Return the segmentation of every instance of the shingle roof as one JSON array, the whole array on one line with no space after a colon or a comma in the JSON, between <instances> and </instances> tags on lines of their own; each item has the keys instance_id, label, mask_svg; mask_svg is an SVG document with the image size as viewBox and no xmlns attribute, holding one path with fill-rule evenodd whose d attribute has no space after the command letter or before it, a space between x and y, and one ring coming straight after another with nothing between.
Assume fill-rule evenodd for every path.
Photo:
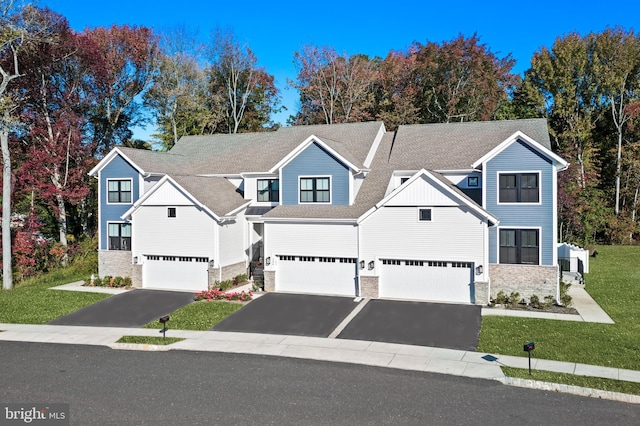
<instances>
[{"instance_id":1,"label":"shingle roof","mask_svg":"<svg viewBox=\"0 0 640 426\"><path fill-rule=\"evenodd\" d=\"M229 182L226 178L218 177L207 177L176 175L170 175L177 183L197 199L201 203L207 207L219 217L224 216L248 202L237 191L234 185Z\"/></svg>"},{"instance_id":2,"label":"shingle roof","mask_svg":"<svg viewBox=\"0 0 640 426\"><path fill-rule=\"evenodd\" d=\"M203 136L185 136L171 149L170 154L191 158L190 171L195 174L231 174L243 172L265 172L269 170L309 137L314 134L335 151L357 167L361 167L377 134L382 126L382 122L365 122L344 124L283 127L274 132L251 133Z\"/></svg>"},{"instance_id":3,"label":"shingle roof","mask_svg":"<svg viewBox=\"0 0 640 426\"><path fill-rule=\"evenodd\" d=\"M161 173L184 172L184 166L188 163L188 159L182 156L163 152L158 152L140 149L124 147L117 147L120 151L138 166L148 173Z\"/></svg>"},{"instance_id":4,"label":"shingle roof","mask_svg":"<svg viewBox=\"0 0 640 426\"><path fill-rule=\"evenodd\" d=\"M397 134L389 156L389 163L398 169L418 170L422 168L430 170L458 170L470 169L472 164L519 130L547 148L551 149L546 119L526 119L517 120L414 125L405 125L398 128Z\"/></svg>"}]
</instances>

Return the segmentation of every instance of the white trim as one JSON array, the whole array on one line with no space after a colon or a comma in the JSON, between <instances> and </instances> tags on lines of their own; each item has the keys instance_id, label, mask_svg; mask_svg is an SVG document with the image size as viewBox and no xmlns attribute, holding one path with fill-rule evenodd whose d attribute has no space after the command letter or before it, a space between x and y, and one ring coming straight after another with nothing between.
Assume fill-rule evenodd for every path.
<instances>
[{"instance_id":1,"label":"white trim","mask_svg":"<svg viewBox=\"0 0 640 426\"><path fill-rule=\"evenodd\" d=\"M298 192L298 205L331 205L332 203L333 196L332 179L332 175L297 175L298 180L297 184ZM329 181L329 201L325 202L301 201L301 179L323 179L328 177Z\"/></svg>"},{"instance_id":2,"label":"white trim","mask_svg":"<svg viewBox=\"0 0 640 426\"><path fill-rule=\"evenodd\" d=\"M274 173L278 170L281 169L301 153L309 146L316 143L345 165L356 172L360 172L360 168L351 163L325 143L319 138L314 135L311 135L300 144L269 170L269 173Z\"/></svg>"},{"instance_id":3,"label":"white trim","mask_svg":"<svg viewBox=\"0 0 640 426\"><path fill-rule=\"evenodd\" d=\"M534 149L538 151L560 165L561 166L560 171L565 169L568 167L568 163L563 159L551 151L522 132L521 131L517 131L471 165L473 168L477 168L491 159L500 153L513 143L520 140Z\"/></svg>"},{"instance_id":4,"label":"white trim","mask_svg":"<svg viewBox=\"0 0 640 426\"><path fill-rule=\"evenodd\" d=\"M496 196L496 204L503 206L517 206L521 205L525 206L542 205L542 170L522 170L516 171L500 170L496 170L496 183L497 187ZM513 174L517 175L528 174L538 174L538 202L500 202L500 174Z\"/></svg>"},{"instance_id":5,"label":"white trim","mask_svg":"<svg viewBox=\"0 0 640 426\"><path fill-rule=\"evenodd\" d=\"M404 190L412 183L421 176L425 176L436 185L447 193L451 195L461 202L461 204L465 206L481 217L497 225L499 223L499 219L489 212L475 203L469 201L454 191L444 183L426 170L422 169L416 173L406 182L386 196L374 206L360 216L357 220L358 224L362 222L377 210L388 202L394 197Z\"/></svg>"},{"instance_id":6,"label":"white trim","mask_svg":"<svg viewBox=\"0 0 640 426\"><path fill-rule=\"evenodd\" d=\"M107 240L106 249L104 250L111 251L116 251L133 252L132 248L133 242L133 227L131 222L123 220L124 221L106 221L107 229L106 236ZM129 250L112 250L109 248L110 244L109 243L109 225L111 224L127 224L131 226L131 231L130 242L131 246ZM120 238L122 238L121 235Z\"/></svg>"},{"instance_id":7,"label":"white trim","mask_svg":"<svg viewBox=\"0 0 640 426\"><path fill-rule=\"evenodd\" d=\"M102 236L101 232L102 228L102 216L103 218L102 207L101 197L102 191L102 185L100 184L101 180L101 169L97 174L98 184L98 221L97 219L98 225L98 249L102 251ZM107 243L107 247L105 250L109 248ZM108 235L107 238L108 240Z\"/></svg>"},{"instance_id":8,"label":"white trim","mask_svg":"<svg viewBox=\"0 0 640 426\"><path fill-rule=\"evenodd\" d=\"M107 178L106 181L107 193L106 200L106 204L109 205L133 205L134 203L134 197L133 178ZM129 181L130 183L131 202L109 202L109 182L111 181Z\"/></svg>"},{"instance_id":9,"label":"white trim","mask_svg":"<svg viewBox=\"0 0 640 426\"><path fill-rule=\"evenodd\" d=\"M426 222L428 223L433 222L433 215L434 209L433 207L423 206L418 206L417 209L418 214L418 218L417 223L422 223ZM423 210L429 210L430 212L430 216L429 220L424 220L420 219L422 209Z\"/></svg>"},{"instance_id":10,"label":"white trim","mask_svg":"<svg viewBox=\"0 0 640 426\"><path fill-rule=\"evenodd\" d=\"M379 146L384 135L386 133L386 129L384 123L381 123L379 130L376 136L364 161L363 165L365 168L369 168L371 164Z\"/></svg>"},{"instance_id":11,"label":"white trim","mask_svg":"<svg viewBox=\"0 0 640 426\"><path fill-rule=\"evenodd\" d=\"M182 187L172 178L168 175L166 175L146 193L135 202L132 207L121 216L122 219L128 219L143 203L165 183L168 182L173 185L189 199L190 199L192 203L206 212L217 221L220 222L222 218L217 215L206 206L198 201L197 199ZM249 200L245 205L250 204Z\"/></svg>"},{"instance_id":12,"label":"white trim","mask_svg":"<svg viewBox=\"0 0 640 426\"><path fill-rule=\"evenodd\" d=\"M497 226L496 245L496 264L513 265L543 266L542 252L543 244L543 238L542 227L538 226L520 226L518 225L508 226ZM523 264L519 263L514 264L510 263L500 263L500 229L522 230L529 230L534 229L538 230L538 265Z\"/></svg>"},{"instance_id":13,"label":"white trim","mask_svg":"<svg viewBox=\"0 0 640 426\"><path fill-rule=\"evenodd\" d=\"M557 198L558 194L557 193L558 189L557 184L557 172L555 164L552 169L552 218L552 234L555 242L554 246L556 247L552 251L552 264L557 266L558 262L558 256L557 247L559 239L558 238L558 223Z\"/></svg>"},{"instance_id":14,"label":"white trim","mask_svg":"<svg viewBox=\"0 0 640 426\"><path fill-rule=\"evenodd\" d=\"M134 162L130 159L120 150L116 147L105 156L93 169L88 172L88 175L94 176L98 173L117 155L119 155L141 174L146 174L143 169L142 169Z\"/></svg>"}]
</instances>

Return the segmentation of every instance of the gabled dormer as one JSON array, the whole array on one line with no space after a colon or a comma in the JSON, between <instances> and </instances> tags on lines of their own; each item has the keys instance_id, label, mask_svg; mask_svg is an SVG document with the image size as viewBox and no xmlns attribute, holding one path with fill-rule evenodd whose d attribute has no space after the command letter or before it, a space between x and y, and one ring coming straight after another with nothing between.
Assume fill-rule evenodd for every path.
<instances>
[{"instance_id":1,"label":"gabled dormer","mask_svg":"<svg viewBox=\"0 0 640 426\"><path fill-rule=\"evenodd\" d=\"M362 164L358 164L356 159L351 156L348 149L344 148L338 151L338 142L321 139L315 135L311 135L269 170L272 176L278 176L277 180L270 182L266 176L261 184L267 188L278 187L280 204L285 205L352 205L359 186L356 181L363 178L368 171Z\"/></svg>"}]
</instances>

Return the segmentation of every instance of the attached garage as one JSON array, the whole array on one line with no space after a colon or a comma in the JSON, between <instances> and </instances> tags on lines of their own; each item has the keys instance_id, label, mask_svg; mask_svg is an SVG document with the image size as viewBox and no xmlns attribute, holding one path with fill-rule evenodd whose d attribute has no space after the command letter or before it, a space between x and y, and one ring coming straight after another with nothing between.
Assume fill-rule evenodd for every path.
<instances>
[{"instance_id":1,"label":"attached garage","mask_svg":"<svg viewBox=\"0 0 640 426\"><path fill-rule=\"evenodd\" d=\"M355 258L346 258L311 256L277 255L276 275L276 291L349 296L355 296L357 287L356 277L357 271L357 262Z\"/></svg>"},{"instance_id":2,"label":"attached garage","mask_svg":"<svg viewBox=\"0 0 640 426\"><path fill-rule=\"evenodd\" d=\"M381 271L379 285L379 297L384 298L405 299L462 303L474 303L473 270L473 264L468 262L388 259L381 259Z\"/></svg>"},{"instance_id":3,"label":"attached garage","mask_svg":"<svg viewBox=\"0 0 640 426\"><path fill-rule=\"evenodd\" d=\"M209 259L204 257L145 255L142 270L142 284L143 288L165 289L191 291L200 291L208 289L208 265Z\"/></svg>"}]
</instances>

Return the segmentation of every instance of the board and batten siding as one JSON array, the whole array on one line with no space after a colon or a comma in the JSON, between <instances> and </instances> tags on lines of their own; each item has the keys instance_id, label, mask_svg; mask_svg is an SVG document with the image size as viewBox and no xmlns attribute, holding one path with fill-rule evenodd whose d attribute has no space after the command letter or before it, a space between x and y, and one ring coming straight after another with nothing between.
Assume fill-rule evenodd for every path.
<instances>
[{"instance_id":1,"label":"board and batten siding","mask_svg":"<svg viewBox=\"0 0 640 426\"><path fill-rule=\"evenodd\" d=\"M271 257L274 262L276 255L316 256L331 257L344 257L353 258L357 257L357 227L353 224L333 224L329 223L319 224L286 222L288 223L264 223L264 257Z\"/></svg>"},{"instance_id":2,"label":"board and batten siding","mask_svg":"<svg viewBox=\"0 0 640 426\"><path fill-rule=\"evenodd\" d=\"M217 245L218 224L216 220L196 205L169 181L165 181L158 189L145 200L132 215L133 230L132 245L134 256L147 255L167 255L209 257L218 258ZM168 207L176 207L176 218L168 217Z\"/></svg>"},{"instance_id":3,"label":"board and batten siding","mask_svg":"<svg viewBox=\"0 0 640 426\"><path fill-rule=\"evenodd\" d=\"M414 260L435 260L473 262L477 265L482 265L485 253L484 234L487 224L475 214L460 206L419 207L415 206L383 206L360 224L360 236L361 258L367 262L382 258ZM431 208L432 221L419 221L419 208Z\"/></svg>"},{"instance_id":4,"label":"board and batten siding","mask_svg":"<svg viewBox=\"0 0 640 426\"><path fill-rule=\"evenodd\" d=\"M554 235L554 213L555 207L553 193L554 187L555 169L550 160L520 141L516 141L487 162L484 167L485 177L485 208L500 219L499 228L541 228L540 240L541 248L541 265L553 265L553 253L555 249L556 235ZM503 204L498 204L498 173L516 172L540 172L539 186L540 190L540 204L521 203ZM491 227L489 231L489 262L498 264L498 227Z\"/></svg>"},{"instance_id":5,"label":"board and batten siding","mask_svg":"<svg viewBox=\"0 0 640 426\"><path fill-rule=\"evenodd\" d=\"M99 199L100 237L99 250L108 250L107 225L108 222L124 222L121 217L133 204L140 196L140 175L136 169L119 155L116 155L99 173L99 181L100 195ZM108 186L107 181L114 179L131 179L132 183L132 202L125 204L107 204L108 190Z\"/></svg>"},{"instance_id":6,"label":"board and batten siding","mask_svg":"<svg viewBox=\"0 0 640 426\"><path fill-rule=\"evenodd\" d=\"M247 228L244 211L236 216L236 219L232 221L226 221L219 225L219 250L220 256L218 265L225 266L236 264L247 260L247 253L249 253L249 247L246 247L247 238L245 234ZM219 260L215 260L217 266Z\"/></svg>"},{"instance_id":7,"label":"board and batten siding","mask_svg":"<svg viewBox=\"0 0 640 426\"><path fill-rule=\"evenodd\" d=\"M295 205L299 204L299 176L311 177L318 176L318 177L331 176L330 183L330 194L331 204L336 205L348 205L350 200L350 195L351 175L348 167L343 164L328 152L323 149L319 144L311 144L283 167L281 171L281 204L286 205Z\"/></svg>"}]
</instances>

